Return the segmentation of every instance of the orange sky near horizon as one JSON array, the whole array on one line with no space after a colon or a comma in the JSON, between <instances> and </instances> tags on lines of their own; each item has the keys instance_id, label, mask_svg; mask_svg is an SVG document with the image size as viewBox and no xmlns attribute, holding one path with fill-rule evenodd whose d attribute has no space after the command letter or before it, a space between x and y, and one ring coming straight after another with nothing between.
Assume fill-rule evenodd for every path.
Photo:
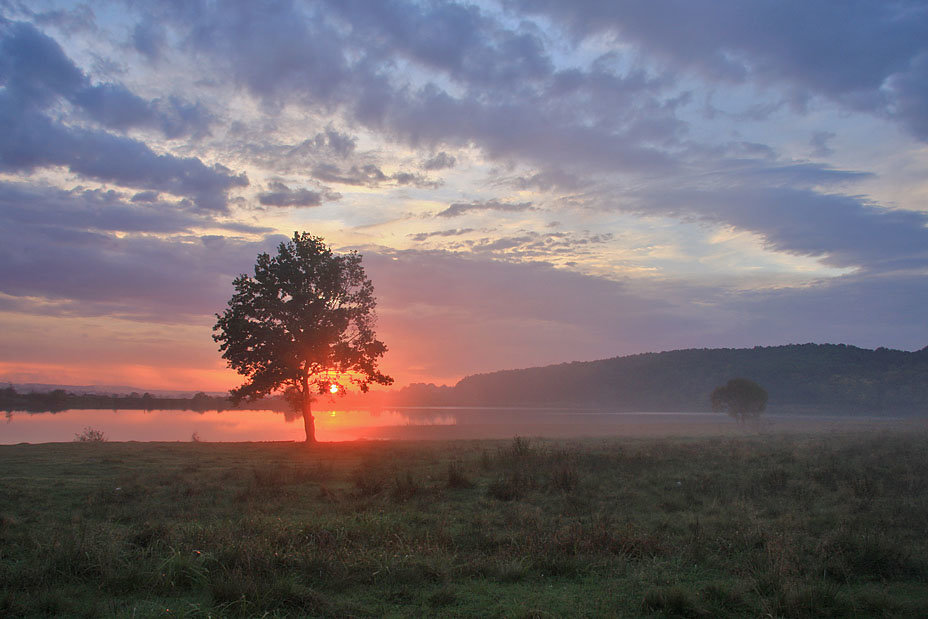
<instances>
[{"instance_id":1,"label":"orange sky near horizon","mask_svg":"<svg viewBox=\"0 0 928 619\"><path fill-rule=\"evenodd\" d=\"M928 206L928 14L901 3L864 1L850 13L842 3L675 3L675 20L660 3L530 3L397 0L378 4L378 18L350 3L211 3L155 2L0 2L0 117L9 128L0 148L0 382L125 386L143 390L222 392L242 382L221 358L210 329L233 292L232 281L297 231L320 237L337 252L359 251L378 298L376 335L390 348L380 366L400 388L411 383L453 384L471 374L668 350L823 343L916 350L928 345ZM694 23L681 38L679 23Z\"/></svg>"}]
</instances>

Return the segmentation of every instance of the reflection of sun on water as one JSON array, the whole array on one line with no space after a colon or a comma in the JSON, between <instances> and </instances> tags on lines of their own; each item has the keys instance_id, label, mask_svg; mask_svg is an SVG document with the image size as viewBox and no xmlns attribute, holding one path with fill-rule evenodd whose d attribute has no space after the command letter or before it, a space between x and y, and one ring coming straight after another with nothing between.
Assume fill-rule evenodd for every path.
<instances>
[{"instance_id":1,"label":"reflection of sun on water","mask_svg":"<svg viewBox=\"0 0 928 619\"><path fill-rule=\"evenodd\" d=\"M456 425L457 421L453 415L444 415L412 416L396 410L385 409L376 411L366 410L351 410L325 411L328 413L318 415L316 421L317 438L322 441L331 440L340 441L379 436L379 433L370 433L369 429L400 426L421 425L443 425Z\"/></svg>"},{"instance_id":2,"label":"reflection of sun on water","mask_svg":"<svg viewBox=\"0 0 928 619\"><path fill-rule=\"evenodd\" d=\"M204 441L269 441L290 440L299 442L303 440L303 426L301 415L265 410L192 411L186 410L159 410L147 411L125 410L69 410L57 413L8 413L0 439L0 444L14 444L20 442L70 441L87 426L102 431L110 441L189 441L194 432ZM341 441L382 437L377 429L393 426L456 425L455 416L446 414L408 414L395 410L343 410L316 412L317 438L321 441Z\"/></svg>"}]
</instances>

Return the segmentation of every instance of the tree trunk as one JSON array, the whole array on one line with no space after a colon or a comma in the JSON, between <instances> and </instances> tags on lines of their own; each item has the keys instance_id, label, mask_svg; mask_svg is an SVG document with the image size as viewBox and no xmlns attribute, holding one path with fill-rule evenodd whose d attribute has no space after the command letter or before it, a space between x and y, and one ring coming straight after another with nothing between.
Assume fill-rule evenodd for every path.
<instances>
[{"instance_id":1,"label":"tree trunk","mask_svg":"<svg viewBox=\"0 0 928 619\"><path fill-rule=\"evenodd\" d=\"M306 437L306 444L316 443L315 433L314 418L311 412L311 394L305 394L303 399L302 408L302 412Z\"/></svg>"}]
</instances>

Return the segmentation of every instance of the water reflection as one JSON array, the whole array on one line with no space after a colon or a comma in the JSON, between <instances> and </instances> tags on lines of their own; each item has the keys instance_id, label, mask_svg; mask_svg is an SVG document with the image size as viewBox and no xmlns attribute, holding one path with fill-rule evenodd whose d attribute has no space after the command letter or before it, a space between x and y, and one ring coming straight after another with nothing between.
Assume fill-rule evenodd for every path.
<instances>
[{"instance_id":1,"label":"water reflection","mask_svg":"<svg viewBox=\"0 0 928 619\"><path fill-rule=\"evenodd\" d=\"M346 441L362 439L463 439L510 438L517 435L562 438L594 436L686 436L739 433L745 430L726 416L712 413L618 413L613 411L578 409L448 408L397 408L374 410L319 411L315 412L317 437L321 441ZM7 412L5 421L0 421L0 444L56 442L70 442L88 426L101 431L112 441L190 441L195 433L202 441L301 441L305 438L302 421L298 416L270 410L187 411L179 410L68 410L56 413ZM887 423L891 420L782 416L768 415L750 430L804 431L846 429L864 424Z\"/></svg>"},{"instance_id":2,"label":"water reflection","mask_svg":"<svg viewBox=\"0 0 928 619\"><path fill-rule=\"evenodd\" d=\"M135 410L70 410L58 412L9 412L0 425L0 443L5 444L71 441L88 426L104 432L110 441L190 441L195 433L202 441L302 441L305 436L300 416L270 410L194 411L162 410L143 411ZM410 416L396 410L367 411L354 410L350 411L322 411L315 414L318 441L340 441L379 437L376 429L386 426L405 427L415 424L446 425L455 423L454 416L443 414Z\"/></svg>"},{"instance_id":3,"label":"water reflection","mask_svg":"<svg viewBox=\"0 0 928 619\"><path fill-rule=\"evenodd\" d=\"M665 419L660 419L654 414L642 414L560 409L412 408L373 410L321 411L315 412L317 437L321 441L338 441L370 439L508 438L517 435L563 437L605 434L626 434L644 418L667 427L666 422L683 420L705 427L727 422L715 415L676 413ZM243 411L121 410L72 410L53 413L7 412L5 423L0 423L0 443L9 444L71 441L87 427L102 431L110 441L191 441L194 434L203 441L301 441L304 437L303 425L298 415L266 410Z\"/></svg>"}]
</instances>

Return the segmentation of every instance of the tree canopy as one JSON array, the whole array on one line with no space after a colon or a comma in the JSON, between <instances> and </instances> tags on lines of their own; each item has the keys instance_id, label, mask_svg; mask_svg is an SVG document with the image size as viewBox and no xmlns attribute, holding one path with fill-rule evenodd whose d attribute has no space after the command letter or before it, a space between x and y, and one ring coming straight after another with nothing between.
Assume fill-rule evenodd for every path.
<instances>
[{"instance_id":1,"label":"tree canopy","mask_svg":"<svg viewBox=\"0 0 928 619\"><path fill-rule=\"evenodd\" d=\"M758 416L765 410L768 398L767 391L755 382L745 378L735 378L728 381L726 385L717 387L711 394L712 409L717 412L726 412L741 422Z\"/></svg>"},{"instance_id":2,"label":"tree canopy","mask_svg":"<svg viewBox=\"0 0 928 619\"><path fill-rule=\"evenodd\" d=\"M295 410L303 413L307 442L315 441L314 421L311 412L312 394L343 393L352 385L365 393L371 384L390 385L394 380L378 370L378 363L388 348L375 336L376 308L373 285L366 276L357 251L338 256L319 237L295 232L291 241L279 244L277 256L258 254L253 277L243 273L233 281L235 292L223 314L218 314L213 336L229 366L247 379L242 385L230 391L232 402L257 399L282 390Z\"/></svg>"}]
</instances>

